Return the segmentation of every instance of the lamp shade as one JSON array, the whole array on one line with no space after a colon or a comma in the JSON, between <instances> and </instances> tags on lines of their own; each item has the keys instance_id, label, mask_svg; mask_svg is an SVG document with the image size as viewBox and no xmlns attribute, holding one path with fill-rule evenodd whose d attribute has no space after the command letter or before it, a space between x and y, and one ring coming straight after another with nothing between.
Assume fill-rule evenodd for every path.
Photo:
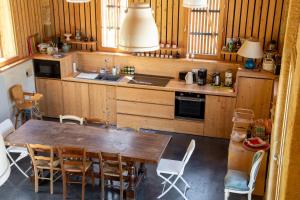
<instances>
[{"instance_id":1,"label":"lamp shade","mask_svg":"<svg viewBox=\"0 0 300 200\"><path fill-rule=\"evenodd\" d=\"M207 8L208 6L207 0L184 0L183 3L183 7L194 9L199 8Z\"/></svg>"},{"instance_id":2,"label":"lamp shade","mask_svg":"<svg viewBox=\"0 0 300 200\"><path fill-rule=\"evenodd\" d=\"M0 133L0 186L1 186L6 182L10 175L11 170L10 165L10 163L7 157L6 151L5 147L6 149L4 142L3 137Z\"/></svg>"},{"instance_id":3,"label":"lamp shade","mask_svg":"<svg viewBox=\"0 0 300 200\"><path fill-rule=\"evenodd\" d=\"M158 30L153 17L151 8L150 8L149 4L133 4L129 6L126 14L122 24L121 23L120 31L119 46L118 44L119 49L126 51L133 52L139 52L154 51L159 49L159 37Z\"/></svg>"},{"instance_id":4,"label":"lamp shade","mask_svg":"<svg viewBox=\"0 0 300 200\"><path fill-rule=\"evenodd\" d=\"M246 40L238 51L237 54L243 57L248 58L257 59L262 58L264 54L260 43L259 41L251 39L247 40Z\"/></svg>"}]
</instances>

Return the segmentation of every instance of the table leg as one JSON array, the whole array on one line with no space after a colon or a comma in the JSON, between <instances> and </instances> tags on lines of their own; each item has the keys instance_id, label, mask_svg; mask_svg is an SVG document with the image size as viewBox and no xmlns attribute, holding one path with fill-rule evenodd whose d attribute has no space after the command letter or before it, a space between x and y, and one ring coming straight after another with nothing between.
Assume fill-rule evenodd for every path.
<instances>
[{"instance_id":1,"label":"table leg","mask_svg":"<svg viewBox=\"0 0 300 200\"><path fill-rule=\"evenodd\" d=\"M139 170L138 171L138 175L144 177L142 178L146 178L147 174L147 170L145 166L145 163L140 163Z\"/></svg>"},{"instance_id":2,"label":"table leg","mask_svg":"<svg viewBox=\"0 0 300 200\"><path fill-rule=\"evenodd\" d=\"M135 178L136 180L135 167L134 162L128 162L128 176L129 180L127 181L129 181L128 186L126 193L126 199L129 200L135 200Z\"/></svg>"}]
</instances>

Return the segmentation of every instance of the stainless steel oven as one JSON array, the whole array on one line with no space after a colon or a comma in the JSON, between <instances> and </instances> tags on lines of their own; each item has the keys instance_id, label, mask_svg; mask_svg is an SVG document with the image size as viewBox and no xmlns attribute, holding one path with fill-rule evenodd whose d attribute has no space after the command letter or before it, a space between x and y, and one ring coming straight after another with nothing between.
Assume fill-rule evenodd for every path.
<instances>
[{"instance_id":1,"label":"stainless steel oven","mask_svg":"<svg viewBox=\"0 0 300 200\"><path fill-rule=\"evenodd\" d=\"M35 76L38 77L56 78L61 78L60 67L60 63L59 61L41 60L36 59L32 62L34 62L34 68Z\"/></svg>"},{"instance_id":2,"label":"stainless steel oven","mask_svg":"<svg viewBox=\"0 0 300 200\"><path fill-rule=\"evenodd\" d=\"M176 92L175 95L175 116L178 117L204 120L205 106L205 95L201 94L182 92Z\"/></svg>"}]
</instances>

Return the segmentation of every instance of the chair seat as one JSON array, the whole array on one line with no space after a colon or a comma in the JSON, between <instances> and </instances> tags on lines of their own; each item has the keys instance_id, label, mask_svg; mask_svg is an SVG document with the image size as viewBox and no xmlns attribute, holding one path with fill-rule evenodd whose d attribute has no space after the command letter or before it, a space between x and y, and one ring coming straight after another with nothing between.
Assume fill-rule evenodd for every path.
<instances>
[{"instance_id":1,"label":"chair seat","mask_svg":"<svg viewBox=\"0 0 300 200\"><path fill-rule=\"evenodd\" d=\"M165 159L161 159L158 165L157 169L157 173L175 174L179 174L183 167L184 163L182 161L174 160Z\"/></svg>"},{"instance_id":2,"label":"chair seat","mask_svg":"<svg viewBox=\"0 0 300 200\"><path fill-rule=\"evenodd\" d=\"M44 168L49 168L50 166L50 161L46 160L36 160L37 167ZM57 160L53 160L53 167L55 168L59 166L60 165L60 161L58 158Z\"/></svg>"},{"instance_id":3,"label":"chair seat","mask_svg":"<svg viewBox=\"0 0 300 200\"><path fill-rule=\"evenodd\" d=\"M19 110L32 109L33 104L32 101L29 101L25 100L24 102L17 104L16 105L16 106L18 109Z\"/></svg>"},{"instance_id":4,"label":"chair seat","mask_svg":"<svg viewBox=\"0 0 300 200\"><path fill-rule=\"evenodd\" d=\"M241 171L235 170L228 170L227 174L226 174L224 182L225 184L225 189L240 191L249 191L248 183L249 177L247 173Z\"/></svg>"},{"instance_id":5,"label":"chair seat","mask_svg":"<svg viewBox=\"0 0 300 200\"><path fill-rule=\"evenodd\" d=\"M71 172L78 173L82 172L81 167L81 165L70 165L64 164L64 168L66 172ZM85 172L86 172L92 164L92 162L90 161L88 162L86 162L85 169L84 168Z\"/></svg>"},{"instance_id":6,"label":"chair seat","mask_svg":"<svg viewBox=\"0 0 300 200\"><path fill-rule=\"evenodd\" d=\"M119 166L117 161L106 161L104 164L104 175L108 176L119 177L120 172L119 171ZM128 171L126 169L122 169L122 172L123 176L127 176L128 175ZM123 163L122 164L123 166Z\"/></svg>"},{"instance_id":7,"label":"chair seat","mask_svg":"<svg viewBox=\"0 0 300 200\"><path fill-rule=\"evenodd\" d=\"M23 147L13 146L9 146L7 149L8 152L13 153L28 153L28 152L27 148Z\"/></svg>"}]
</instances>

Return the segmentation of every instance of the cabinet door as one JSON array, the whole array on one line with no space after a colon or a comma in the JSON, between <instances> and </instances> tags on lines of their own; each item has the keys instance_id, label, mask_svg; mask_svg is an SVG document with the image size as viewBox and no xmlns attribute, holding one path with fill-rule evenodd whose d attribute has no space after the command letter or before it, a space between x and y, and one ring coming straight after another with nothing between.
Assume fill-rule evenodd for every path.
<instances>
[{"instance_id":1,"label":"cabinet door","mask_svg":"<svg viewBox=\"0 0 300 200\"><path fill-rule=\"evenodd\" d=\"M206 136L224 138L230 138L230 136L233 124L232 121L233 114L235 107L236 99L232 97L214 96L210 95L206 95L205 113L204 128L204 135Z\"/></svg>"},{"instance_id":2,"label":"cabinet door","mask_svg":"<svg viewBox=\"0 0 300 200\"><path fill-rule=\"evenodd\" d=\"M240 108L238 107L251 109L253 110L255 114L255 118L269 118L270 114L270 109L273 90L273 80L269 79L260 79L252 78L240 77L238 81L238 92L236 108Z\"/></svg>"},{"instance_id":3,"label":"cabinet door","mask_svg":"<svg viewBox=\"0 0 300 200\"><path fill-rule=\"evenodd\" d=\"M73 82L63 81L63 96L64 114L67 115L75 115L79 117L89 117L89 91L88 84L84 83L79 83Z\"/></svg>"},{"instance_id":4,"label":"cabinet door","mask_svg":"<svg viewBox=\"0 0 300 200\"><path fill-rule=\"evenodd\" d=\"M63 106L62 87L62 83L60 80L48 79L41 79L37 78L36 81L36 88L38 93L42 93L43 97L40 102L40 109L44 114L45 116L52 117L57 117L61 114L63 114Z\"/></svg>"},{"instance_id":5,"label":"cabinet door","mask_svg":"<svg viewBox=\"0 0 300 200\"><path fill-rule=\"evenodd\" d=\"M107 86L103 85L89 84L89 88L90 108L90 118L94 118L109 122L111 124L116 124L116 91L115 86Z\"/></svg>"}]
</instances>

